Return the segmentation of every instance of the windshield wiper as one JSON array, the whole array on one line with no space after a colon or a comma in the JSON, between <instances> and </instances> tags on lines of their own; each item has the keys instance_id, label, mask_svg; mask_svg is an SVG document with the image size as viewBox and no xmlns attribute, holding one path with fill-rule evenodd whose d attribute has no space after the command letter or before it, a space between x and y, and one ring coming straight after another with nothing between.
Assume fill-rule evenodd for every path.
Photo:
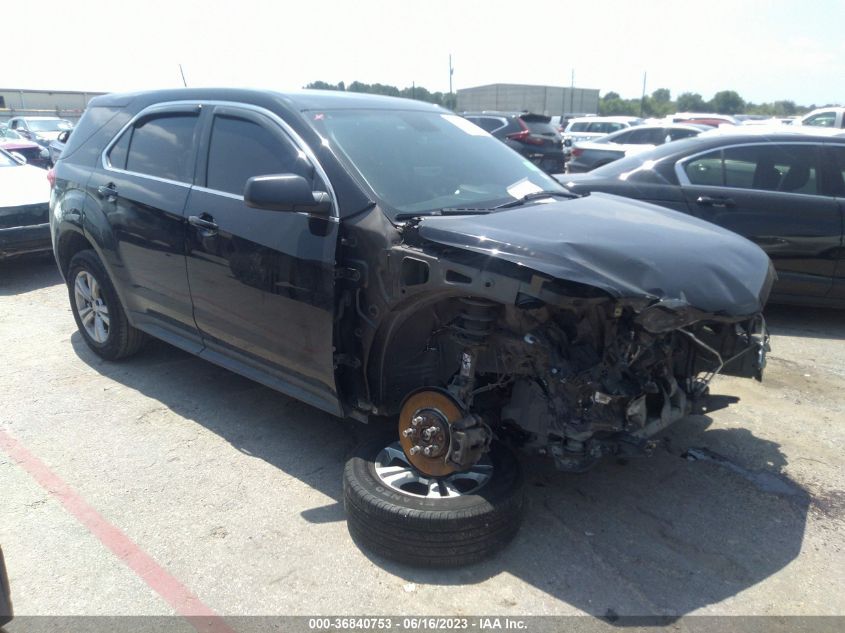
<instances>
[{"instance_id":1,"label":"windshield wiper","mask_svg":"<svg viewBox=\"0 0 845 633\"><path fill-rule=\"evenodd\" d=\"M477 207L445 207L445 208L416 212L408 212L400 213L395 216L395 220L403 220L417 217L438 216L461 215L480 215L489 213L498 207L479 208Z\"/></svg>"},{"instance_id":2,"label":"windshield wiper","mask_svg":"<svg viewBox=\"0 0 845 633\"><path fill-rule=\"evenodd\" d=\"M494 207L494 210L521 206L521 205L534 200L556 196L568 198L576 198L581 197L577 194L566 191L544 191L546 190L533 192L512 201L507 202Z\"/></svg>"}]
</instances>

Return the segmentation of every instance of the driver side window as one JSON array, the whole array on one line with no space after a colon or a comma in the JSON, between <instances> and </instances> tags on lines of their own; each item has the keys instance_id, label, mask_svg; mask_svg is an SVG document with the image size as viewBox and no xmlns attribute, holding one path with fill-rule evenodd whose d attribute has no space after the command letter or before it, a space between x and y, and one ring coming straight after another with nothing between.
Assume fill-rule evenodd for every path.
<instances>
[{"instance_id":1,"label":"driver side window","mask_svg":"<svg viewBox=\"0 0 845 633\"><path fill-rule=\"evenodd\" d=\"M209 145L206 186L211 189L242 196L248 179L255 176L288 173L301 175L313 184L314 170L303 153L279 132L248 119L235 116L217 114L214 118Z\"/></svg>"}]
</instances>

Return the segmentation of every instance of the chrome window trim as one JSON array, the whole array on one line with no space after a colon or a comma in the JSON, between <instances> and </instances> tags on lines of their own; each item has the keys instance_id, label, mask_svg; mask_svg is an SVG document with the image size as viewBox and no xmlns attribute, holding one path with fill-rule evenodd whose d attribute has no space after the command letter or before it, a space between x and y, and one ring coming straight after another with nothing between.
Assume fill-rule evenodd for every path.
<instances>
[{"instance_id":1,"label":"chrome window trim","mask_svg":"<svg viewBox=\"0 0 845 633\"><path fill-rule=\"evenodd\" d=\"M739 191L763 192L769 194L792 196L803 196L813 198L833 199L834 196L820 193L816 194L776 191L765 189L753 189L723 185L694 185L687 176L684 165L699 157L717 151L722 152L727 149L731 149L743 147L770 146L774 143L748 142L734 144L714 147L683 158L676 161L674 167L676 176L681 186L689 186L719 189L729 189ZM779 145L797 145L813 147L817 149L821 146L817 143L806 141L788 141L775 143Z\"/></svg>"},{"instance_id":2,"label":"chrome window trim","mask_svg":"<svg viewBox=\"0 0 845 633\"><path fill-rule=\"evenodd\" d=\"M310 147L289 124L276 114L265 108L251 104L237 101L211 100L180 100L156 103L141 110L128 121L112 138L101 153L101 163L103 170L145 178L189 188L194 188L206 192L242 200L242 196L179 181L175 181L154 176L112 167L108 160L107 156L112 147L127 129L133 125L139 118L159 112L165 113L175 108L190 106L201 108L205 106L223 106L255 112L261 114L280 127L297 149L303 153L325 183L332 201L332 215L328 217L339 222L339 212L335 190L327 174ZM313 215L306 212L296 212L311 217L326 217Z\"/></svg>"},{"instance_id":3,"label":"chrome window trim","mask_svg":"<svg viewBox=\"0 0 845 633\"><path fill-rule=\"evenodd\" d=\"M243 202L244 198L243 196L220 190L213 189L197 185L193 185L191 189L201 192L226 197L235 200ZM326 217L327 216L316 216L306 211L296 211L295 214L311 217L320 217L334 223L339 223L339 217L334 215Z\"/></svg>"}]
</instances>

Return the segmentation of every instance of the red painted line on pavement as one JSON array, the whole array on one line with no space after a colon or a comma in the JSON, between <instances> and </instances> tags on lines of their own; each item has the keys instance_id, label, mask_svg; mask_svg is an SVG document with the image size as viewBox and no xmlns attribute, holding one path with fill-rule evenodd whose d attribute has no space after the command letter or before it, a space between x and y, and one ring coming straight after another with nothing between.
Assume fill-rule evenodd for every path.
<instances>
[{"instance_id":1,"label":"red painted line on pavement","mask_svg":"<svg viewBox=\"0 0 845 633\"><path fill-rule=\"evenodd\" d=\"M54 497L102 543L130 568L152 589L158 594L181 616L185 618L201 633L235 633L219 614L205 604L183 584L153 559L119 529L108 521L36 456L31 453L12 436L0 429L0 447L16 462L35 479L38 484Z\"/></svg>"}]
</instances>

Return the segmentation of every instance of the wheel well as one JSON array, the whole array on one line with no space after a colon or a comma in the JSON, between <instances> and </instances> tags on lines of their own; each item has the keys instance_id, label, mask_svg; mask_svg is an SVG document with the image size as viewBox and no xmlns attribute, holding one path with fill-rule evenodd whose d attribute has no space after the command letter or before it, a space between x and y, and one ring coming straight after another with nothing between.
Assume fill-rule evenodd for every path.
<instances>
[{"instance_id":1,"label":"wheel well","mask_svg":"<svg viewBox=\"0 0 845 633\"><path fill-rule=\"evenodd\" d=\"M67 273L70 261L74 255L80 251L93 248L90 242L80 233L71 230L61 237L57 250L58 264L63 274Z\"/></svg>"},{"instance_id":2,"label":"wheel well","mask_svg":"<svg viewBox=\"0 0 845 633\"><path fill-rule=\"evenodd\" d=\"M395 413L404 397L415 389L426 386L443 386L457 369L459 362L459 354L449 354L433 345L435 337L444 332L447 325L460 313L460 296L453 295L418 305L413 309L393 316L371 350L368 366L368 377L370 396L383 412Z\"/></svg>"}]
</instances>

